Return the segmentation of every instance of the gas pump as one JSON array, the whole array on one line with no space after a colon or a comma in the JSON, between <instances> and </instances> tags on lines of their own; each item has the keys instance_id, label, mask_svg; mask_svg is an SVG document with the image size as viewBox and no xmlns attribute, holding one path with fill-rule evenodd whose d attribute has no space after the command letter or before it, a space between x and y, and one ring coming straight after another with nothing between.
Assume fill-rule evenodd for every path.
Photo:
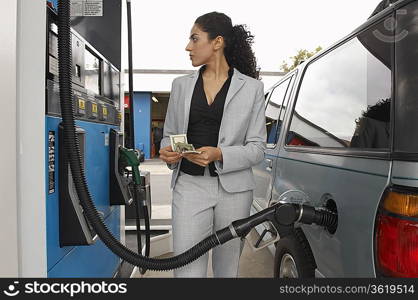
<instances>
[{"instance_id":1,"label":"gas pump","mask_svg":"<svg viewBox=\"0 0 418 300\"><path fill-rule=\"evenodd\" d=\"M248 218L235 221L229 226L218 231L205 239L184 253L167 259L154 259L128 249L120 242L119 225L119 205L128 205L135 202L138 219L143 218L149 227L150 204L144 180L139 169L140 163L136 150L124 148L122 134L120 127L120 108L119 93L120 71L86 40L70 27L70 1L60 0L58 6L58 16L51 10L49 14L48 27L49 48L47 73L47 128L49 164L48 173L47 221L48 233L48 276L53 277L83 276L111 277L119 262L118 257L144 270L168 270L181 267L193 261L211 249L235 238L244 238L252 228L264 222L270 222L283 233L297 222L308 224L314 223L326 227L336 227L337 217L334 213L321 209L317 209L301 203L279 203ZM105 68L111 76L106 77ZM109 89L113 93L104 93Z\"/></svg>"},{"instance_id":2,"label":"gas pump","mask_svg":"<svg viewBox=\"0 0 418 300\"><path fill-rule=\"evenodd\" d=\"M72 76L67 84L72 91L71 101L74 112L76 131L80 147L79 152L99 215L115 237L120 238L120 206L133 201L128 188L131 181L118 170L119 148L124 143L120 131L121 120L120 91L120 72L117 67L78 32L71 28L70 35L71 65L66 66L72 69ZM70 167L68 146L64 138L65 127L62 122L62 114L60 103L59 89L64 82L59 79L58 65L64 64L59 58L58 41L59 29L58 16L55 10L48 6L47 13L46 122L48 163L47 176L48 183L46 204L47 212L47 268L49 277L89 276L112 277L121 261L114 255L98 240L98 236L88 219L80 203L74 184L74 175ZM88 267L84 266L88 260Z\"/></svg>"}]
</instances>

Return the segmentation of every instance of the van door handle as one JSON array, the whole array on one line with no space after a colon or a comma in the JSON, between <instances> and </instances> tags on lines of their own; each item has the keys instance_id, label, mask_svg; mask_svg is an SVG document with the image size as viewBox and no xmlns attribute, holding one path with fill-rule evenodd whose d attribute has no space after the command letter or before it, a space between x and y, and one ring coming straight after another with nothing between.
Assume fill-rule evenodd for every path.
<instances>
[{"instance_id":1,"label":"van door handle","mask_svg":"<svg viewBox=\"0 0 418 300\"><path fill-rule=\"evenodd\" d=\"M265 159L265 161L267 165L266 170L268 171L272 171L273 161L272 159Z\"/></svg>"}]
</instances>

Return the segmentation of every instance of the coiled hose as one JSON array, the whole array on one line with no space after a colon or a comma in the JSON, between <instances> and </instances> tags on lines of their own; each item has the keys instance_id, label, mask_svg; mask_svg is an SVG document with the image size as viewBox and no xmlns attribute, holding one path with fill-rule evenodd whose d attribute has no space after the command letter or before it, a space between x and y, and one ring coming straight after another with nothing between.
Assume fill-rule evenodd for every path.
<instances>
[{"instance_id":1,"label":"coiled hose","mask_svg":"<svg viewBox=\"0 0 418 300\"><path fill-rule=\"evenodd\" d=\"M79 199L89 222L104 244L114 253L131 264L145 269L154 270L172 270L183 266L195 260L214 247L224 243L233 238L232 234L228 228L220 230L202 241L187 251L177 256L165 259L157 259L147 258L137 254L120 243L111 233L104 223L93 202L89 192L83 167L82 167L79 143L75 129L75 123L73 103L72 82L72 65L71 42L70 15L70 1L66 0L59 0L58 5L58 29L59 77L60 101L64 130L64 145L65 149L69 155L69 160L74 182Z\"/></svg>"},{"instance_id":2,"label":"coiled hose","mask_svg":"<svg viewBox=\"0 0 418 300\"><path fill-rule=\"evenodd\" d=\"M338 217L336 213L330 211L324 210L320 213L320 215L318 219L317 225L326 227L330 232L335 232L337 228L338 224Z\"/></svg>"},{"instance_id":3,"label":"coiled hose","mask_svg":"<svg viewBox=\"0 0 418 300\"><path fill-rule=\"evenodd\" d=\"M304 224L311 224L313 223L325 227L330 231L334 233L337 228L338 224L338 215L334 212L324 209L316 209L313 207L305 205L302 205L298 207L300 217L299 221Z\"/></svg>"}]
</instances>

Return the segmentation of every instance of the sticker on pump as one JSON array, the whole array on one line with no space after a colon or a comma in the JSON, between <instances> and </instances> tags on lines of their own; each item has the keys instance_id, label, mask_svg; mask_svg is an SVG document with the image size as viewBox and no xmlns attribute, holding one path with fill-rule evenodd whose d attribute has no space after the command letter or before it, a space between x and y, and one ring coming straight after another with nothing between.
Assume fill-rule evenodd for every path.
<instances>
[{"instance_id":1,"label":"sticker on pump","mask_svg":"<svg viewBox=\"0 0 418 300\"><path fill-rule=\"evenodd\" d=\"M84 110L85 110L85 101L83 99L79 99L78 102L79 109Z\"/></svg>"},{"instance_id":2,"label":"sticker on pump","mask_svg":"<svg viewBox=\"0 0 418 300\"><path fill-rule=\"evenodd\" d=\"M108 115L108 111L107 107L103 107L103 115L106 116Z\"/></svg>"},{"instance_id":3,"label":"sticker on pump","mask_svg":"<svg viewBox=\"0 0 418 300\"><path fill-rule=\"evenodd\" d=\"M98 108L97 104L93 103L92 106L92 112L97 114L98 112Z\"/></svg>"},{"instance_id":4,"label":"sticker on pump","mask_svg":"<svg viewBox=\"0 0 418 300\"><path fill-rule=\"evenodd\" d=\"M82 16L86 17L93 16L103 16L103 0L71 0L71 17L77 17Z\"/></svg>"}]
</instances>

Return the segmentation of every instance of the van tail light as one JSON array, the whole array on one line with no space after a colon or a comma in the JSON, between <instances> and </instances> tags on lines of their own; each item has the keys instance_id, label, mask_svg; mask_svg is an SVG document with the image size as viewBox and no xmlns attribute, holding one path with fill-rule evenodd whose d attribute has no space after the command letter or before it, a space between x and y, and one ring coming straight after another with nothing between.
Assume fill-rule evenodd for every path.
<instances>
[{"instance_id":1,"label":"van tail light","mask_svg":"<svg viewBox=\"0 0 418 300\"><path fill-rule=\"evenodd\" d=\"M412 193L409 191L402 191L397 188L387 192L377 217L375 236L376 248L376 260L378 269L384 276L399 277L418 277L418 193Z\"/></svg>"}]
</instances>

